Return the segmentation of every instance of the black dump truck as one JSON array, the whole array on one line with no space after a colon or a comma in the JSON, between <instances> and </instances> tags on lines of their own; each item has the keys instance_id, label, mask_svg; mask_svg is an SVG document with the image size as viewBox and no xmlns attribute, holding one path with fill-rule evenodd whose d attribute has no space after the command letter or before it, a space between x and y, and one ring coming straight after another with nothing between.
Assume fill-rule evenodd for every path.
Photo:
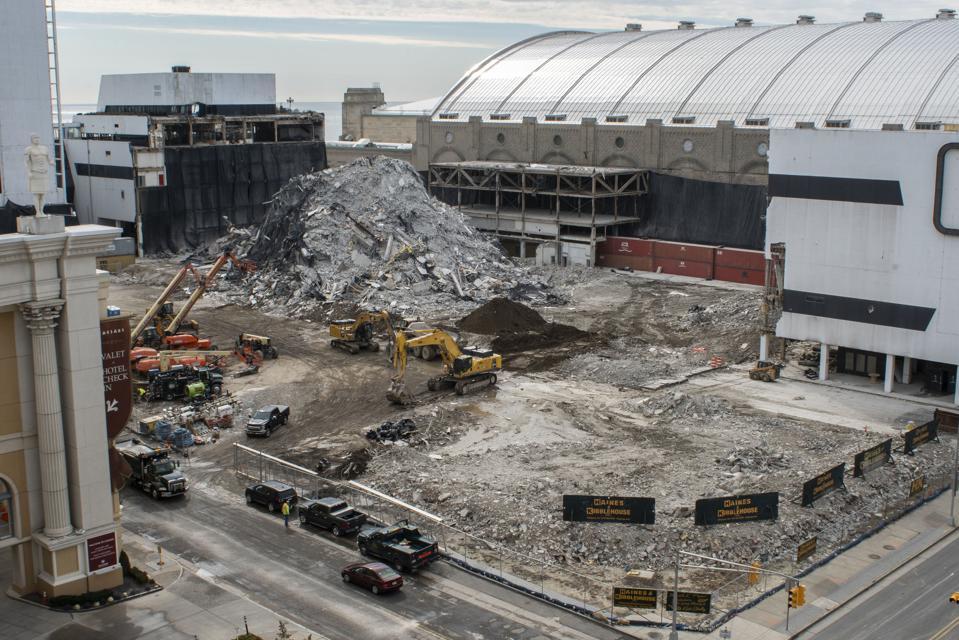
<instances>
[{"instance_id":1,"label":"black dump truck","mask_svg":"<svg viewBox=\"0 0 959 640\"><path fill-rule=\"evenodd\" d=\"M389 527L368 529L359 533L357 540L359 550L362 554L380 558L398 570L414 572L439 557L438 546L435 539L422 533L406 520L402 520Z\"/></svg>"},{"instance_id":2,"label":"black dump truck","mask_svg":"<svg viewBox=\"0 0 959 640\"><path fill-rule=\"evenodd\" d=\"M325 497L313 500L307 499L300 501L298 509L300 523L304 525L308 524L314 526L330 530L336 536L350 535L359 531L367 519L367 515L352 508L344 500L333 497Z\"/></svg>"},{"instance_id":3,"label":"black dump truck","mask_svg":"<svg viewBox=\"0 0 959 640\"><path fill-rule=\"evenodd\" d=\"M188 487L187 479L179 469L178 464L169 458L170 449L165 447L153 448L134 440L133 444L128 446L116 446L118 450L130 466L132 470L131 482L156 499L186 494Z\"/></svg>"}]
</instances>

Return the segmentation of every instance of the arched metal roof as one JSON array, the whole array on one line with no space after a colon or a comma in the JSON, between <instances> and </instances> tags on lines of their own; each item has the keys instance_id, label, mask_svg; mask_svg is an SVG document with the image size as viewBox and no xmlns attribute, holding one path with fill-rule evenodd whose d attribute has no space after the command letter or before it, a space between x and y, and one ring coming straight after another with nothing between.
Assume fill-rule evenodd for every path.
<instances>
[{"instance_id":1,"label":"arched metal roof","mask_svg":"<svg viewBox=\"0 0 959 640\"><path fill-rule=\"evenodd\" d=\"M524 116L544 121L579 122L583 117L642 126L649 119L661 119L664 123L714 127L719 120L732 120L738 125L793 127L796 122L811 122L820 127L829 122L859 129L879 129L885 124L900 124L909 129L920 123L959 123L959 19L933 18L926 20L783 25L597 33L567 31L541 35L503 49L471 69L437 105L433 120L463 121L474 115L487 120L521 121Z\"/></svg>"}]
</instances>

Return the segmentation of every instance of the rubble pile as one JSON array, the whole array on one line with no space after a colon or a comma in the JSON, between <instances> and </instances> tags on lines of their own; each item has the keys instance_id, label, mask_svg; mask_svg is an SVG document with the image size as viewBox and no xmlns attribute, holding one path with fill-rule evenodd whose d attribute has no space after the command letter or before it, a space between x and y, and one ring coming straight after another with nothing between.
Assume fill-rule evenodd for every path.
<instances>
[{"instance_id":1,"label":"rubble pile","mask_svg":"<svg viewBox=\"0 0 959 640\"><path fill-rule=\"evenodd\" d=\"M491 345L494 351L501 353L514 353L531 349L550 347L585 338L588 334L572 326L546 321L539 313L523 304L503 298L496 298L471 312L457 323L460 328L470 332L496 336Z\"/></svg>"},{"instance_id":2,"label":"rubble pile","mask_svg":"<svg viewBox=\"0 0 959 640\"><path fill-rule=\"evenodd\" d=\"M432 312L466 309L496 297L508 297L539 303L555 300L542 278L513 263L490 238L472 229L461 212L430 197L416 171L407 162L381 157L359 159L348 165L293 178L275 197L268 215L254 236L236 232L221 241L258 262L258 271L232 288L244 303L299 316L328 315L334 303L346 303L355 307L385 309L399 313Z\"/></svg>"},{"instance_id":3,"label":"rubble pile","mask_svg":"<svg viewBox=\"0 0 959 640\"><path fill-rule=\"evenodd\" d=\"M549 562L658 570L667 569L674 561L676 548L747 562L763 557L763 562L792 561L798 544L816 535L823 554L873 526L877 518L907 504L911 479L922 473L939 478L952 467L947 445L929 444L919 449L915 457L897 455L894 463L872 470L864 480L847 478L846 488L819 499L812 509L798 505L802 483L876 442L875 434L822 425L812 430L808 424L777 416L739 414L722 398L668 392L636 406L647 419L648 427L631 426L610 443L585 435L580 442L534 442L493 450L488 439L479 438L473 447L392 448L373 462L364 481L384 492L420 505L473 536ZM656 524L648 528L563 522L560 511L563 494L651 496L656 499ZM694 525L694 505L698 498L780 491L780 517L777 521L704 527ZM642 441L642 451L631 455L622 445L630 438ZM458 424L453 431L468 439L470 429ZM479 544L473 552L485 552Z\"/></svg>"},{"instance_id":4,"label":"rubble pile","mask_svg":"<svg viewBox=\"0 0 959 640\"><path fill-rule=\"evenodd\" d=\"M705 366L708 361L706 354L662 345L654 346L632 337L612 339L607 347L592 352L575 355L560 365L559 370L566 375L624 388L638 389L656 381L681 379L695 369Z\"/></svg>"},{"instance_id":5,"label":"rubble pile","mask_svg":"<svg viewBox=\"0 0 959 640\"><path fill-rule=\"evenodd\" d=\"M711 328L740 330L754 326L757 321L759 314L758 310L761 303L761 293L749 291L730 293L721 299L707 304L692 304L679 320L680 328L687 331L700 330L705 327Z\"/></svg>"}]
</instances>

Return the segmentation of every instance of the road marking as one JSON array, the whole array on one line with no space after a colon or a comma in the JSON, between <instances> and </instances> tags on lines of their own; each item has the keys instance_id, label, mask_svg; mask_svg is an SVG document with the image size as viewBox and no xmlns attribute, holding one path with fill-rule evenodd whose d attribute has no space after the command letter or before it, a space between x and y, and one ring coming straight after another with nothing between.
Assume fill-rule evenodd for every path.
<instances>
[{"instance_id":1,"label":"road marking","mask_svg":"<svg viewBox=\"0 0 959 640\"><path fill-rule=\"evenodd\" d=\"M946 634L955 629L959 626L959 616L953 620L933 635L929 640L942 640L946 638Z\"/></svg>"}]
</instances>

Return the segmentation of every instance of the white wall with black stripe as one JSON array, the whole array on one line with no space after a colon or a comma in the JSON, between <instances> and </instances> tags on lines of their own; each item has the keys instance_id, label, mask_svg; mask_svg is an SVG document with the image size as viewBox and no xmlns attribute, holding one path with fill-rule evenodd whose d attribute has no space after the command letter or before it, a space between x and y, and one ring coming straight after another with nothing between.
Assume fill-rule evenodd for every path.
<instances>
[{"instance_id":1,"label":"white wall with black stripe","mask_svg":"<svg viewBox=\"0 0 959 640\"><path fill-rule=\"evenodd\" d=\"M766 223L766 246L785 242L784 311L775 331L778 336L950 364L959 364L959 132L931 131L856 131L794 129L770 131L769 168L769 204ZM937 169L942 175L937 187Z\"/></svg>"}]
</instances>

